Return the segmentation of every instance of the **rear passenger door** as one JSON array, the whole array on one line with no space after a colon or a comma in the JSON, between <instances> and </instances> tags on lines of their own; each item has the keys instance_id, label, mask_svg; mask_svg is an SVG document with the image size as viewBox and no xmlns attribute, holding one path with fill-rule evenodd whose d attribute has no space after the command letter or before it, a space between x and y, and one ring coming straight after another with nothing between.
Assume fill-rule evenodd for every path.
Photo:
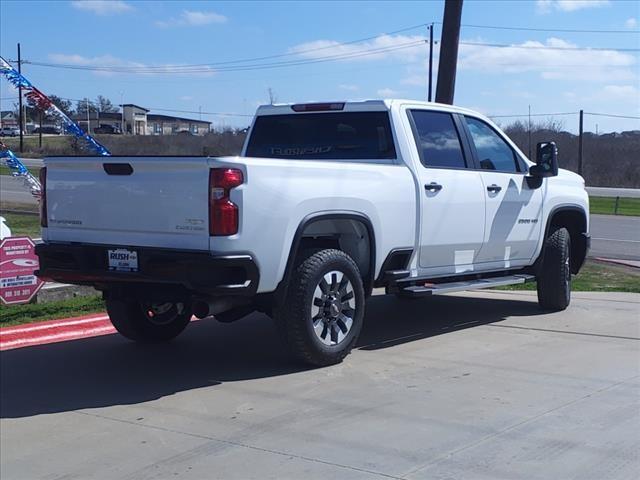
<instances>
[{"instance_id":1,"label":"rear passenger door","mask_svg":"<svg viewBox=\"0 0 640 480\"><path fill-rule=\"evenodd\" d=\"M463 126L459 117L448 112L416 109L408 109L407 113L413 134L419 159L416 170L419 183L420 231L418 264L421 275L436 275L459 274L474 270L477 256L484 240L485 218L485 197L480 172L472 168L469 150L464 148L461 134Z\"/></svg>"},{"instance_id":2,"label":"rear passenger door","mask_svg":"<svg viewBox=\"0 0 640 480\"><path fill-rule=\"evenodd\" d=\"M483 193L486 203L486 220L483 246L476 260L485 269L500 269L527 265L535 252L541 229L542 199L543 188L531 189L524 178L528 173L527 165L502 135L493 126L481 119L465 115L464 121L483 184Z\"/></svg>"}]
</instances>

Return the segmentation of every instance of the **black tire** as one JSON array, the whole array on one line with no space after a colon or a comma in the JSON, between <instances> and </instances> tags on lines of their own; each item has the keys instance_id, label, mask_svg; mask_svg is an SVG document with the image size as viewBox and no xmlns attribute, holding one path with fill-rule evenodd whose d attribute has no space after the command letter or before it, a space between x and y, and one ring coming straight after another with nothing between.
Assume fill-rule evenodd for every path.
<instances>
[{"instance_id":1,"label":"black tire","mask_svg":"<svg viewBox=\"0 0 640 480\"><path fill-rule=\"evenodd\" d=\"M189 323L191 318L191 311L188 305L184 303L169 303L153 307L140 301L116 299L106 299L107 312L112 323L118 332L128 339L142 343L157 343L171 340L181 333Z\"/></svg>"},{"instance_id":2,"label":"black tire","mask_svg":"<svg viewBox=\"0 0 640 480\"><path fill-rule=\"evenodd\" d=\"M570 234L566 228L559 228L551 233L545 241L542 254L543 254L540 270L537 280L537 289L539 305L543 308L548 310L559 311L566 309L570 304L571 290L570 251Z\"/></svg>"},{"instance_id":3,"label":"black tire","mask_svg":"<svg viewBox=\"0 0 640 480\"><path fill-rule=\"evenodd\" d=\"M298 360L316 366L326 366L339 363L350 353L358 338L363 325L365 298L361 275L355 262L343 251L332 249L325 249L300 259L296 269L292 273L284 300L274 311L274 317L290 353ZM319 296L323 298L324 303L321 307L317 302L321 303ZM314 318L311 312L318 311ZM324 277L329 276L331 284Z\"/></svg>"}]
</instances>

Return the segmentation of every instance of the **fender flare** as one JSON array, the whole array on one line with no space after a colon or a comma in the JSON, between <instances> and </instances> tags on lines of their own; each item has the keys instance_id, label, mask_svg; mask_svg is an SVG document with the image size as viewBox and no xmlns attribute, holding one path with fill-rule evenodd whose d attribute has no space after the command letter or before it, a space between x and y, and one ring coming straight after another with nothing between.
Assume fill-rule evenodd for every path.
<instances>
[{"instance_id":1,"label":"fender flare","mask_svg":"<svg viewBox=\"0 0 640 480\"><path fill-rule=\"evenodd\" d=\"M575 204L560 204L553 207L547 216L545 227L541 241L540 250L535 261L534 268L538 265L543 257L544 251L544 243L548 236L554 216L561 212L574 212L583 216L587 226L589 222L587 213L582 206ZM580 233L585 236L584 257L580 259L575 268L575 273L580 270L586 259L590 242L588 231L580 232Z\"/></svg>"},{"instance_id":2,"label":"fender flare","mask_svg":"<svg viewBox=\"0 0 640 480\"><path fill-rule=\"evenodd\" d=\"M294 235L291 245L283 277L276 288L276 297L282 299L286 293L288 284L300 246L305 229L314 223L325 220L353 220L362 223L365 227L369 236L370 246L370 267L368 275L364 280L364 289L366 294L369 295L373 287L376 263L376 240L373 225L369 217L362 213L350 211L326 211L312 213L304 217L299 224Z\"/></svg>"}]
</instances>

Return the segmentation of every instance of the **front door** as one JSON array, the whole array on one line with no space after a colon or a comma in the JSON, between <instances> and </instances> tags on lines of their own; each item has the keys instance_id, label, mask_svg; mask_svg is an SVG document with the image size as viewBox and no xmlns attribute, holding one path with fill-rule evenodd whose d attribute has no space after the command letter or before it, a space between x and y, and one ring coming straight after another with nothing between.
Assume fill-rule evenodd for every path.
<instances>
[{"instance_id":1,"label":"front door","mask_svg":"<svg viewBox=\"0 0 640 480\"><path fill-rule=\"evenodd\" d=\"M465 155L457 126L453 116L448 112L412 109L408 113L420 160L417 170L419 182L421 215L420 216L420 248L418 261L421 275L438 275L461 274L474 271L476 258L482 246L485 231L485 202L483 186L479 171L467 167L472 163Z\"/></svg>"},{"instance_id":2,"label":"front door","mask_svg":"<svg viewBox=\"0 0 640 480\"><path fill-rule=\"evenodd\" d=\"M464 117L480 169L486 203L486 221L484 242L476 261L487 268L511 268L528 264L535 252L542 227L542 194L544 187L535 189L530 188L525 179L527 172L525 163L519 160L517 153L495 129L483 120L471 117Z\"/></svg>"}]
</instances>

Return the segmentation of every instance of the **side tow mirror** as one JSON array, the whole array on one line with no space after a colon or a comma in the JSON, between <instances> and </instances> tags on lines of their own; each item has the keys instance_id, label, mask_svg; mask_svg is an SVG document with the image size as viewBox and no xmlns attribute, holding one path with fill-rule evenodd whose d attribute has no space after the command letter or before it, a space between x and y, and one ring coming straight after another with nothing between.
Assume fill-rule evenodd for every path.
<instances>
[{"instance_id":1,"label":"side tow mirror","mask_svg":"<svg viewBox=\"0 0 640 480\"><path fill-rule=\"evenodd\" d=\"M529 171L530 175L534 177L542 177L540 178L557 176L558 174L557 145L553 142L542 142L537 144L536 157L536 165L532 166Z\"/></svg>"},{"instance_id":2,"label":"side tow mirror","mask_svg":"<svg viewBox=\"0 0 640 480\"><path fill-rule=\"evenodd\" d=\"M558 171L557 148L555 142L542 142L537 144L536 157L536 165L530 167L529 171L529 175L526 179L530 188L539 188L542 184L542 179L546 177L558 176Z\"/></svg>"}]
</instances>

